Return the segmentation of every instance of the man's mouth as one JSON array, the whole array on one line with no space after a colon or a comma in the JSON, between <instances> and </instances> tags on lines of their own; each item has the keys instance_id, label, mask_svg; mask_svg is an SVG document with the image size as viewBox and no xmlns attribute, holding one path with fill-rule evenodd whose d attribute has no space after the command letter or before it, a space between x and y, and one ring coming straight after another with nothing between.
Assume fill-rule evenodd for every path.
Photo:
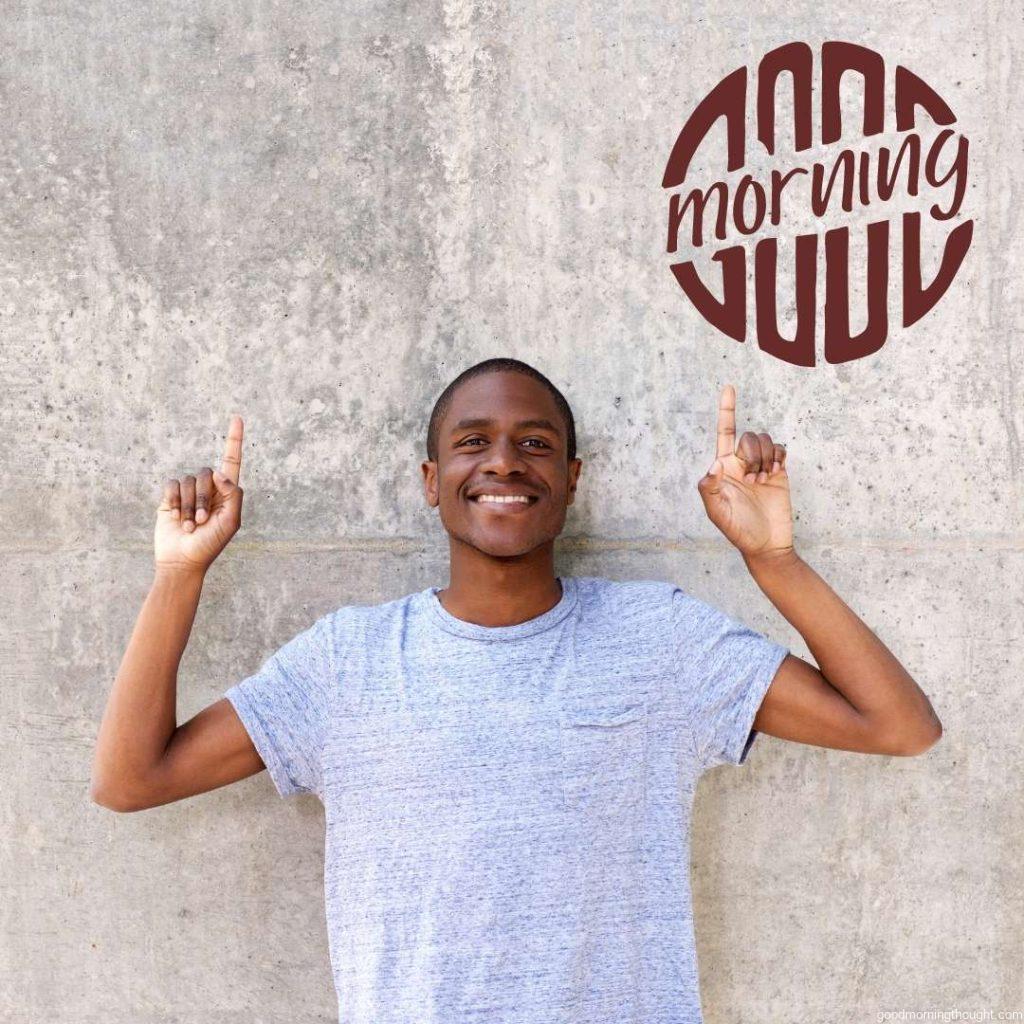
<instances>
[{"instance_id":1,"label":"man's mouth","mask_svg":"<svg viewBox=\"0 0 1024 1024\"><path fill-rule=\"evenodd\" d=\"M481 493L476 495L470 496L469 500L479 504L502 504L529 505L534 503L538 500L536 495L518 494L499 494Z\"/></svg>"}]
</instances>

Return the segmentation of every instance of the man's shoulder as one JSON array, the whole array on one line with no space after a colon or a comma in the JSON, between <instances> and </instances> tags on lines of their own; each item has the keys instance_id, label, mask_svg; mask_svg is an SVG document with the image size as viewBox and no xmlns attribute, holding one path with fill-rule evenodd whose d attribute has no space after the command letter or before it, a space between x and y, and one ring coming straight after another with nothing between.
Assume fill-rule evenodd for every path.
<instances>
[{"instance_id":1,"label":"man's shoulder","mask_svg":"<svg viewBox=\"0 0 1024 1024\"><path fill-rule=\"evenodd\" d=\"M653 579L615 580L603 577L577 577L576 582L579 589L581 608L584 614L611 615L618 617L662 617L670 612L673 595L678 589L674 583Z\"/></svg>"},{"instance_id":2,"label":"man's shoulder","mask_svg":"<svg viewBox=\"0 0 1024 1024\"><path fill-rule=\"evenodd\" d=\"M424 591L414 591L395 598L381 601L374 603L362 602L340 605L332 611L328 615L354 620L369 620L377 618L386 618L403 612L414 602L423 597Z\"/></svg>"},{"instance_id":3,"label":"man's shoulder","mask_svg":"<svg viewBox=\"0 0 1024 1024\"><path fill-rule=\"evenodd\" d=\"M356 603L340 605L322 614L314 625L338 643L347 637L372 635L377 632L391 628L395 622L406 618L414 604L422 598L424 592L416 591L396 598L375 603Z\"/></svg>"},{"instance_id":4,"label":"man's shoulder","mask_svg":"<svg viewBox=\"0 0 1024 1024\"><path fill-rule=\"evenodd\" d=\"M628 601L663 600L671 595L677 587L674 583L651 578L620 580L596 576L580 576L574 578L582 594L598 598Z\"/></svg>"}]
</instances>

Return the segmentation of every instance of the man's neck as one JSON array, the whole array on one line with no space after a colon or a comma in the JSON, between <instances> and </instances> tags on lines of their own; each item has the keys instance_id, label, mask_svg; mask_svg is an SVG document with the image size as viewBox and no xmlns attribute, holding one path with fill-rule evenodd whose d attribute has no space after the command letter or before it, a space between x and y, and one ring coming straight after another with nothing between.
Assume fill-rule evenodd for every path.
<instances>
[{"instance_id":1,"label":"man's neck","mask_svg":"<svg viewBox=\"0 0 1024 1024\"><path fill-rule=\"evenodd\" d=\"M446 612L464 621L490 627L516 625L542 615L558 604L562 595L561 585L554 574L553 543L520 557L505 559L494 558L453 540L451 547L450 582L448 587L437 594Z\"/></svg>"}]
</instances>

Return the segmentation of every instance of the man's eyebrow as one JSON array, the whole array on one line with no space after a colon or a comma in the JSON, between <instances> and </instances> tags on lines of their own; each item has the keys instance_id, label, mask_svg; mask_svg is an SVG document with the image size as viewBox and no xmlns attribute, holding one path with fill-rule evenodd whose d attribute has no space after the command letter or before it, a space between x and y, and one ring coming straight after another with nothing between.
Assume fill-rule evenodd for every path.
<instances>
[{"instance_id":1,"label":"man's eyebrow","mask_svg":"<svg viewBox=\"0 0 1024 1024\"><path fill-rule=\"evenodd\" d=\"M544 418L536 418L518 421L515 425L515 429L533 428L538 429L545 429L555 433L559 433L557 426L549 420ZM469 418L458 421L452 428L453 432L467 429L484 428L493 426L495 420L488 418Z\"/></svg>"}]
</instances>

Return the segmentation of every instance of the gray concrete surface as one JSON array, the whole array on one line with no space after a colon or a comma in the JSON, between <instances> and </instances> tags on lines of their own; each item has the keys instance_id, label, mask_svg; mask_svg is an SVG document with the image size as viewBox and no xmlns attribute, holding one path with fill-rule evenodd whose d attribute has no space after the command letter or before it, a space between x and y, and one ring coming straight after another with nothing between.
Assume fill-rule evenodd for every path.
<instances>
[{"instance_id":1,"label":"gray concrete surface","mask_svg":"<svg viewBox=\"0 0 1024 1024\"><path fill-rule=\"evenodd\" d=\"M115 815L88 802L88 776L98 720L150 576L152 527L160 480L212 462L231 411L247 417L244 528L211 573L180 677L179 718L198 712L317 615L341 603L381 601L447 579L444 534L421 498L417 469L430 401L454 373L480 358L507 353L535 363L564 388L577 413L585 471L559 556L562 571L673 580L806 655L806 647L746 575L741 559L705 518L695 484L710 462L718 387L736 384L741 428L766 429L789 446L798 549L909 666L945 723L944 740L921 759L868 757L761 738L745 769L710 772L698 795L693 874L706 1022L874 1021L881 1010L1024 1010L1021 723L1024 706L1021 341L1021 10L1016 3L872 2L826 11L809 2L502 4L451 0L427 4L11 3L0 22L0 328L3 591L0 601L0 1022L7 1024L311 1024L336 1020L322 910L322 811L313 797L280 802L265 774L199 798L136 815ZM858 41L922 74L953 106L972 147L966 214L976 219L973 247L949 293L927 318L863 361L801 371L716 334L686 303L667 269L661 172L686 113L726 73L786 41Z\"/></svg>"}]
</instances>

